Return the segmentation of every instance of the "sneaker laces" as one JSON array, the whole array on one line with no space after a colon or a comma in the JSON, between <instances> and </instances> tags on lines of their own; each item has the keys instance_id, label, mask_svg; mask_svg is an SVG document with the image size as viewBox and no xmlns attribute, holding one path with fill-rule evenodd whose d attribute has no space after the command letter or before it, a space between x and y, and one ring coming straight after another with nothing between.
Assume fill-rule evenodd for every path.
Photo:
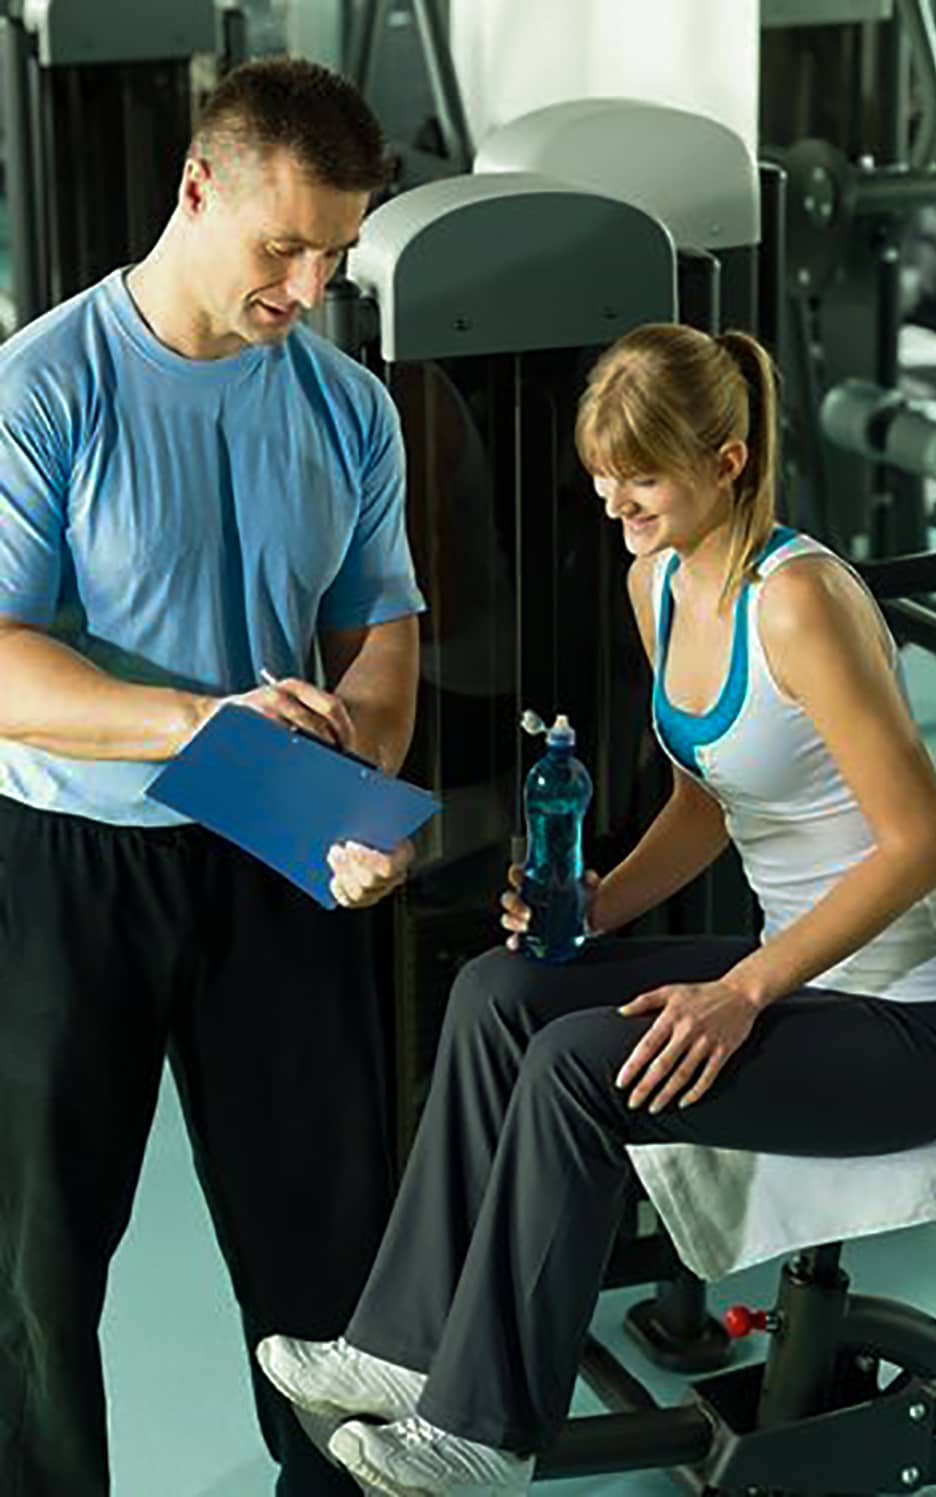
<instances>
[{"instance_id":1,"label":"sneaker laces","mask_svg":"<svg viewBox=\"0 0 936 1497\"><path fill-rule=\"evenodd\" d=\"M411 1447L423 1446L427 1445L434 1446L445 1433L418 1415L412 1415L396 1423L394 1432L398 1432L401 1444Z\"/></svg>"}]
</instances>

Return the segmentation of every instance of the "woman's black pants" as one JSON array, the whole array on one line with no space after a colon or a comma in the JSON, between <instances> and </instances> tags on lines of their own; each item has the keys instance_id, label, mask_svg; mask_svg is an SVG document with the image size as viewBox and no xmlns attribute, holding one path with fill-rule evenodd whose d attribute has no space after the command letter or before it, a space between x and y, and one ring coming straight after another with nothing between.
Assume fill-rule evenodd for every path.
<instances>
[{"instance_id":1,"label":"woman's black pants","mask_svg":"<svg viewBox=\"0 0 936 1497\"><path fill-rule=\"evenodd\" d=\"M0 1492L3 1497L105 1497L109 1490L104 1393L97 1333L110 1258L127 1224L167 1052L171 1058L200 1179L243 1317L260 1420L279 1467L278 1497L353 1497L357 1484L321 1456L303 1434L290 1406L257 1371L251 1349L273 1330L320 1340L340 1333L360 1293L390 1209L391 1175L385 1120L381 1030L368 953L367 912L325 911L263 865L197 827L147 830L106 826L77 817L37 812L0 798ZM174 1306L159 1307L171 1324Z\"/></svg>"},{"instance_id":2,"label":"woman's black pants","mask_svg":"<svg viewBox=\"0 0 936 1497\"><path fill-rule=\"evenodd\" d=\"M777 1153L842 1157L904 1149L936 1138L936 1003L904 1004L806 989L768 1007L706 1096L687 1109L631 1110L613 1078L655 1016L621 1017L615 1006L667 982L710 980L724 974L752 947L739 939L598 941L573 965L549 968L500 948L464 967L451 994L429 1096L386 1235L347 1334L352 1344L430 1375L418 1410L428 1421L457 1434L523 1454L540 1450L554 1438L567 1412L583 1342L632 1180L627 1143L689 1142Z\"/></svg>"}]
</instances>

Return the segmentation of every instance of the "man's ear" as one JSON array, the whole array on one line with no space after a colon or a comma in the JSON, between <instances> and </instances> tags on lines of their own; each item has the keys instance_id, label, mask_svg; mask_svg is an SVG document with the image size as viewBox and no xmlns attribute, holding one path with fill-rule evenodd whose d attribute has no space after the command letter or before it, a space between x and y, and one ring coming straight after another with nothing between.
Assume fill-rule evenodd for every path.
<instances>
[{"instance_id":1,"label":"man's ear","mask_svg":"<svg viewBox=\"0 0 936 1497\"><path fill-rule=\"evenodd\" d=\"M208 185L212 180L212 173L209 164L202 158L190 157L186 160L179 192L179 205L188 217L196 217L203 213L207 203Z\"/></svg>"},{"instance_id":2,"label":"man's ear","mask_svg":"<svg viewBox=\"0 0 936 1497\"><path fill-rule=\"evenodd\" d=\"M720 481L727 481L733 484L740 476L746 467L749 455L747 445L743 440L735 438L724 443L718 453L718 477Z\"/></svg>"}]
</instances>

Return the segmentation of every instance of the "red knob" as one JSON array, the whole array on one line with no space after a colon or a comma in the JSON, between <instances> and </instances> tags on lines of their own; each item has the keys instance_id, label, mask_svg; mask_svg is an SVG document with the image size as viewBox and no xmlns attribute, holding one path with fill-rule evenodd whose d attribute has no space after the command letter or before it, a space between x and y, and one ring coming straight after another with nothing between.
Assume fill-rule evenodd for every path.
<instances>
[{"instance_id":1,"label":"red knob","mask_svg":"<svg viewBox=\"0 0 936 1497\"><path fill-rule=\"evenodd\" d=\"M742 1305L736 1305L728 1309L723 1316L723 1323L729 1336L735 1339L740 1339L745 1337L753 1331L764 1331L768 1329L768 1312L764 1310L754 1310Z\"/></svg>"}]
</instances>

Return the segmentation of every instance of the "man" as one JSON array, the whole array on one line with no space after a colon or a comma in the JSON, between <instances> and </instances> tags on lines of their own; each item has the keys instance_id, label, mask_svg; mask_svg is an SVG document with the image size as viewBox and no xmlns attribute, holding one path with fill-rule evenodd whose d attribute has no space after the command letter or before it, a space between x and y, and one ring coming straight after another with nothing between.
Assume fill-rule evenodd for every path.
<instances>
[{"instance_id":1,"label":"man","mask_svg":"<svg viewBox=\"0 0 936 1497\"><path fill-rule=\"evenodd\" d=\"M232 695L274 717L302 726L397 770L411 738L416 683L418 594L404 532L401 439L389 397L371 375L298 323L351 243L383 170L379 126L354 90L323 67L277 58L235 70L209 100L185 165L176 211L151 254L22 329L0 353L0 1491L22 1497L104 1497L108 1490L104 1403L97 1335L108 1263L128 1220L166 1052L172 1060L201 1181L241 1307L249 1346L274 1329L318 1339L340 1331L355 1301L384 1223L390 1192L377 1005L370 978L363 907L382 897L406 876L408 843L388 855L349 847L332 849L333 889L344 909L326 912L255 860L146 798L156 771ZM254 1384L264 1433L281 1470L279 1497L350 1493L355 1485L307 1442L288 1405L258 1376ZM308 682L318 648L322 686Z\"/></svg>"}]
</instances>

